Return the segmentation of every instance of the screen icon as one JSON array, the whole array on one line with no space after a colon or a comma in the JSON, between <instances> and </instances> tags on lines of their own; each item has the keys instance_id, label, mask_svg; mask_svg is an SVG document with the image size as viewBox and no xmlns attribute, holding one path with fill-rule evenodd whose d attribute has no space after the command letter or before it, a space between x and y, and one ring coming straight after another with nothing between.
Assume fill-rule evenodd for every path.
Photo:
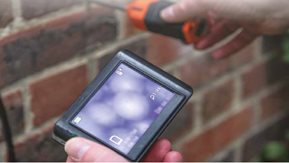
<instances>
[{"instance_id":1,"label":"screen icon","mask_svg":"<svg viewBox=\"0 0 289 163\"><path fill-rule=\"evenodd\" d=\"M82 119L80 117L76 117L73 121L74 124L78 124Z\"/></svg>"},{"instance_id":2,"label":"screen icon","mask_svg":"<svg viewBox=\"0 0 289 163\"><path fill-rule=\"evenodd\" d=\"M163 109L162 107L158 107L155 111L156 114L160 114Z\"/></svg>"},{"instance_id":3,"label":"screen icon","mask_svg":"<svg viewBox=\"0 0 289 163\"><path fill-rule=\"evenodd\" d=\"M167 101L163 101L161 104L162 107L165 107L167 105Z\"/></svg>"},{"instance_id":4,"label":"screen icon","mask_svg":"<svg viewBox=\"0 0 289 163\"><path fill-rule=\"evenodd\" d=\"M120 145L122 142L124 140L119 137L115 135L112 136L108 139L115 144L118 145Z\"/></svg>"},{"instance_id":5,"label":"screen icon","mask_svg":"<svg viewBox=\"0 0 289 163\"><path fill-rule=\"evenodd\" d=\"M122 68L118 68L120 69L116 70L116 74L120 76L122 76L123 75Z\"/></svg>"}]
</instances>

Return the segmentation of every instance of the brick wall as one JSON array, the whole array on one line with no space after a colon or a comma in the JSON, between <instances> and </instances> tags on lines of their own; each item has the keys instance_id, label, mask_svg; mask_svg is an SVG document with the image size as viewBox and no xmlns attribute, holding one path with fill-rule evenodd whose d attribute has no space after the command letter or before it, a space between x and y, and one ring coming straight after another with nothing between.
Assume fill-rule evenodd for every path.
<instances>
[{"instance_id":1,"label":"brick wall","mask_svg":"<svg viewBox=\"0 0 289 163\"><path fill-rule=\"evenodd\" d=\"M139 31L133 28L124 14L107 8L91 4L84 0L0 0L0 90L5 103L14 136L17 158L21 161L64 161L66 157L62 147L51 141L50 136L52 127L55 121L69 106L85 87L97 74L99 70L116 51L123 48L131 50L189 84L195 89L195 94L163 135L171 140L175 148L184 154L185 161L246 161L254 159L264 144L270 140L282 139L282 135L288 128L289 117L287 113L289 96L288 81L289 65L285 64L279 58L280 51L278 38L260 38L245 49L231 57L218 61L211 59L209 51L196 51L190 46L186 46L175 40ZM0 161L5 161L6 157L5 148L2 135L0 133Z\"/></svg>"}]
</instances>

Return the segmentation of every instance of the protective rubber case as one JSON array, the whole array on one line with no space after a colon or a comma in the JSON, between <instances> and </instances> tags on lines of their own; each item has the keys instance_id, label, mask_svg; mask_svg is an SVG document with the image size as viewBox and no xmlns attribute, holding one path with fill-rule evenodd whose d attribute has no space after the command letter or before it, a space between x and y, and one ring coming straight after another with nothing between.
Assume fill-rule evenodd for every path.
<instances>
[{"instance_id":1,"label":"protective rubber case","mask_svg":"<svg viewBox=\"0 0 289 163\"><path fill-rule=\"evenodd\" d=\"M92 81L82 93L81 95L70 107L56 123L53 131L52 138L60 144L64 145L66 141L73 137L78 136L92 140L102 144L112 149L130 161L140 161L141 159L150 147L161 134L176 115L185 104L191 96L193 92L192 88L186 84L160 69L129 51L124 50L118 52L100 72L98 76ZM134 71L144 76L174 94L155 119L151 123L141 136L139 136L135 143L131 145L130 150L126 152L116 147L120 144L113 145L90 133L73 123L81 120L77 116L84 107L95 95L112 75L121 66L125 66ZM116 138L114 136L111 141Z\"/></svg>"}]
</instances>

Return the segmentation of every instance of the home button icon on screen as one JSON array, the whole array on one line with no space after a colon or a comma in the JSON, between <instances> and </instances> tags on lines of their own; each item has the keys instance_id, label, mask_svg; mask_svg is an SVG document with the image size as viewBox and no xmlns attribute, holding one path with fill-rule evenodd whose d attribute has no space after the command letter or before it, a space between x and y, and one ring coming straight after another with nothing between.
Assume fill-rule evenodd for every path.
<instances>
[{"instance_id":1,"label":"home button icon on screen","mask_svg":"<svg viewBox=\"0 0 289 163\"><path fill-rule=\"evenodd\" d=\"M115 144L118 145L120 145L122 142L124 140L119 137L115 135L112 136L108 139Z\"/></svg>"}]
</instances>

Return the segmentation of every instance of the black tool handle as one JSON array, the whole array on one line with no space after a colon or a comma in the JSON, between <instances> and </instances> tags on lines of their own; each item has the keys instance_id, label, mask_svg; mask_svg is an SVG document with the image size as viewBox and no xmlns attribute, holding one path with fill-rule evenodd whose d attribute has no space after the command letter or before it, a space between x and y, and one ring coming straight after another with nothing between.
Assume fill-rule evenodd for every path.
<instances>
[{"instance_id":1,"label":"black tool handle","mask_svg":"<svg viewBox=\"0 0 289 163\"><path fill-rule=\"evenodd\" d=\"M189 35L188 34L188 33L184 33L183 29L185 24L189 22L179 23L170 23L166 22L161 18L160 14L163 9L173 4L173 3L166 1L161 1L161 0L155 2L151 4L146 14L144 22L147 29L148 30L152 32L161 34L167 36L168 36L182 40L184 43L188 43L188 41L185 35ZM199 25L195 28L198 28L193 31L194 33L189 34L190 35L194 35L194 37L200 37L204 31L206 25L206 21L200 21Z\"/></svg>"}]
</instances>

